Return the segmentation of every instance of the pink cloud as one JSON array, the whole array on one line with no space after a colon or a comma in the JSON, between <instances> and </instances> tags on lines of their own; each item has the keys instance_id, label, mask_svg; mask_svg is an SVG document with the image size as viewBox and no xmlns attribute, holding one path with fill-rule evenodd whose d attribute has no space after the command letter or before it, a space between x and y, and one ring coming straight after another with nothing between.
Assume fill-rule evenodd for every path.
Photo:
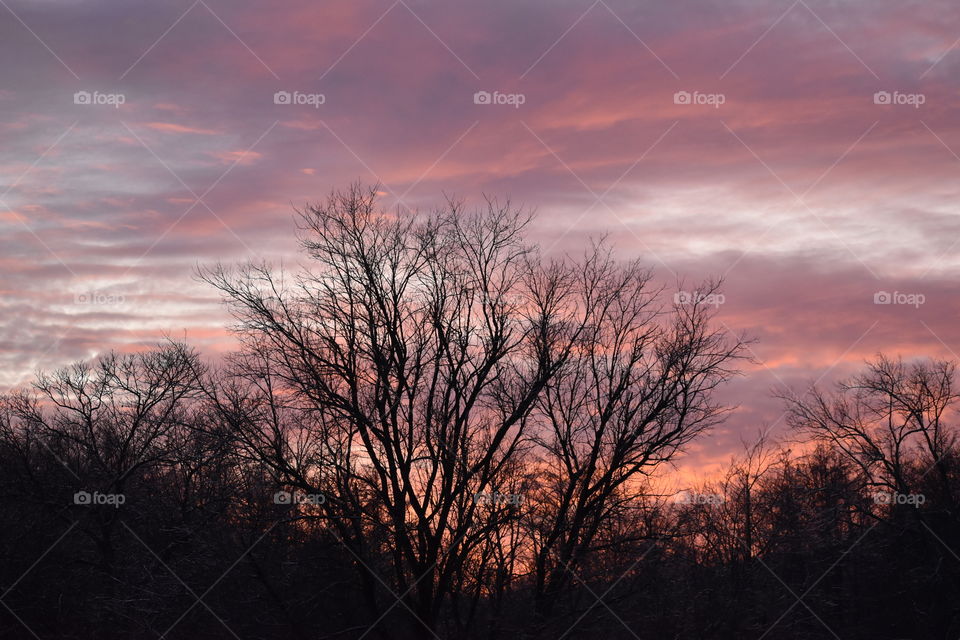
<instances>
[{"instance_id":1,"label":"pink cloud","mask_svg":"<svg viewBox=\"0 0 960 640\"><path fill-rule=\"evenodd\" d=\"M235 163L245 165L255 164L263 155L255 151L241 150L235 151L219 152L211 154L222 162L231 165Z\"/></svg>"},{"instance_id":2,"label":"pink cloud","mask_svg":"<svg viewBox=\"0 0 960 640\"><path fill-rule=\"evenodd\" d=\"M185 133L205 135L216 135L218 131L211 129L207 129L194 127L190 127L173 123L155 122L151 122L144 124L149 128L160 131L170 133Z\"/></svg>"}]
</instances>

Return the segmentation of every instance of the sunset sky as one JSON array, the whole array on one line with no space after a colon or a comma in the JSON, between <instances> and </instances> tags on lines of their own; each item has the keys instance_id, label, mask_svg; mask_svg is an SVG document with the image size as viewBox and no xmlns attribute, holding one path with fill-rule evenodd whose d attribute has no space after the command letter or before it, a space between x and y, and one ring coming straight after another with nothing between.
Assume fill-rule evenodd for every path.
<instances>
[{"instance_id":1,"label":"sunset sky","mask_svg":"<svg viewBox=\"0 0 960 640\"><path fill-rule=\"evenodd\" d=\"M875 353L957 358L960 255L960 15L955 1L627 2L620 0L449 2L358 0L328 2L0 0L0 390L26 384L33 374L111 349L141 349L167 336L184 337L211 356L233 347L216 293L193 278L197 265L254 258L296 264L293 210L353 181L382 182L386 208L431 209L451 195L479 205L485 193L538 211L531 238L548 253L579 253L590 238L608 233L622 258L642 257L669 291L690 290L709 276L725 280L718 322L754 338L753 362L723 396L740 407L724 427L697 443L682 464L706 472L759 431L787 435L773 390L846 376Z\"/></svg>"}]
</instances>

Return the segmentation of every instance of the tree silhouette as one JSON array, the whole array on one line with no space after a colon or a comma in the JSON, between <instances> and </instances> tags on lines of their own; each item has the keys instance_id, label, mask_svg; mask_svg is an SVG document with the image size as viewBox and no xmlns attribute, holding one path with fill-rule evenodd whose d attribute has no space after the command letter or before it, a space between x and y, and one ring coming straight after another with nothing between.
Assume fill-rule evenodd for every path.
<instances>
[{"instance_id":1,"label":"tree silhouette","mask_svg":"<svg viewBox=\"0 0 960 640\"><path fill-rule=\"evenodd\" d=\"M602 241L578 257L546 258L524 239L530 216L492 199L474 213L455 202L429 215L380 211L375 188L353 187L299 213L304 266L292 274L261 263L209 268L200 276L223 294L241 347L228 357L207 364L186 344L168 343L138 354L110 354L37 377L32 387L0 396L0 635L5 638L485 638L669 637L680 638L951 638L960 633L960 579L955 362L879 358L831 392L818 389L783 396L793 439L752 443L716 477L667 500L655 488L683 449L727 415L713 393L736 372L744 341L716 328L708 294L720 293L716 283L704 283L695 299L668 299L640 263L619 263Z\"/></svg>"}]
</instances>

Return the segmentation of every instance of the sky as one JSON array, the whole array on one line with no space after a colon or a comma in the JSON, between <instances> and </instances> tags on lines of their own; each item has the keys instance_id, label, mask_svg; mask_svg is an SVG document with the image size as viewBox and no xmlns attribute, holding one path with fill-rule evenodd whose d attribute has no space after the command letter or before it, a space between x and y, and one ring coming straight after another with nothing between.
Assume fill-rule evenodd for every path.
<instances>
[{"instance_id":1,"label":"sky","mask_svg":"<svg viewBox=\"0 0 960 640\"><path fill-rule=\"evenodd\" d=\"M716 299L719 326L754 338L742 375L722 393L736 408L727 423L694 445L680 467L708 474L761 432L789 439L776 391L847 377L874 355L960 358L958 275L960 268L960 13L951 1L757 1L493 0L489 2L400 0L268 1L236 0L0 0L0 391L27 384L35 373L114 349L140 350L171 335L214 355L233 348L220 298L194 276L198 265L256 259L296 264L293 210L355 181L382 183L384 207L430 210L451 196L479 204L485 193L537 211L530 238L548 254L579 253L591 237L607 234L623 259L642 258L670 290L691 292L706 278L723 277L723 297Z\"/></svg>"}]
</instances>

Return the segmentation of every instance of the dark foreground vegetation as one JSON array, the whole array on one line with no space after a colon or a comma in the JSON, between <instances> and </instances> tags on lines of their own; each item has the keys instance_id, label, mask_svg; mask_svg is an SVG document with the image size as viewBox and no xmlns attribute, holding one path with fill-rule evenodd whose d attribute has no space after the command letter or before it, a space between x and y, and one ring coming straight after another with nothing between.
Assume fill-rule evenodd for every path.
<instances>
[{"instance_id":1,"label":"dark foreground vegetation","mask_svg":"<svg viewBox=\"0 0 960 640\"><path fill-rule=\"evenodd\" d=\"M173 343L136 355L110 355L37 378L33 387L0 398L0 638L312 638L844 638L957 638L960 633L960 496L953 363L879 358L843 386L783 397L793 437L789 449L763 440L746 448L719 480L676 495L663 495L658 482L682 448L725 417L713 394L737 370L745 345L712 322L711 283L676 303L653 285L648 270L614 261L602 243L578 259L548 261L523 243L525 216L494 202L475 216L452 204L442 213L410 220L378 213L373 191L354 188L302 213L300 233L310 269L287 275L262 265L210 269L200 276L220 290L233 313L242 348L225 362L207 364L186 345Z\"/></svg>"}]
</instances>

